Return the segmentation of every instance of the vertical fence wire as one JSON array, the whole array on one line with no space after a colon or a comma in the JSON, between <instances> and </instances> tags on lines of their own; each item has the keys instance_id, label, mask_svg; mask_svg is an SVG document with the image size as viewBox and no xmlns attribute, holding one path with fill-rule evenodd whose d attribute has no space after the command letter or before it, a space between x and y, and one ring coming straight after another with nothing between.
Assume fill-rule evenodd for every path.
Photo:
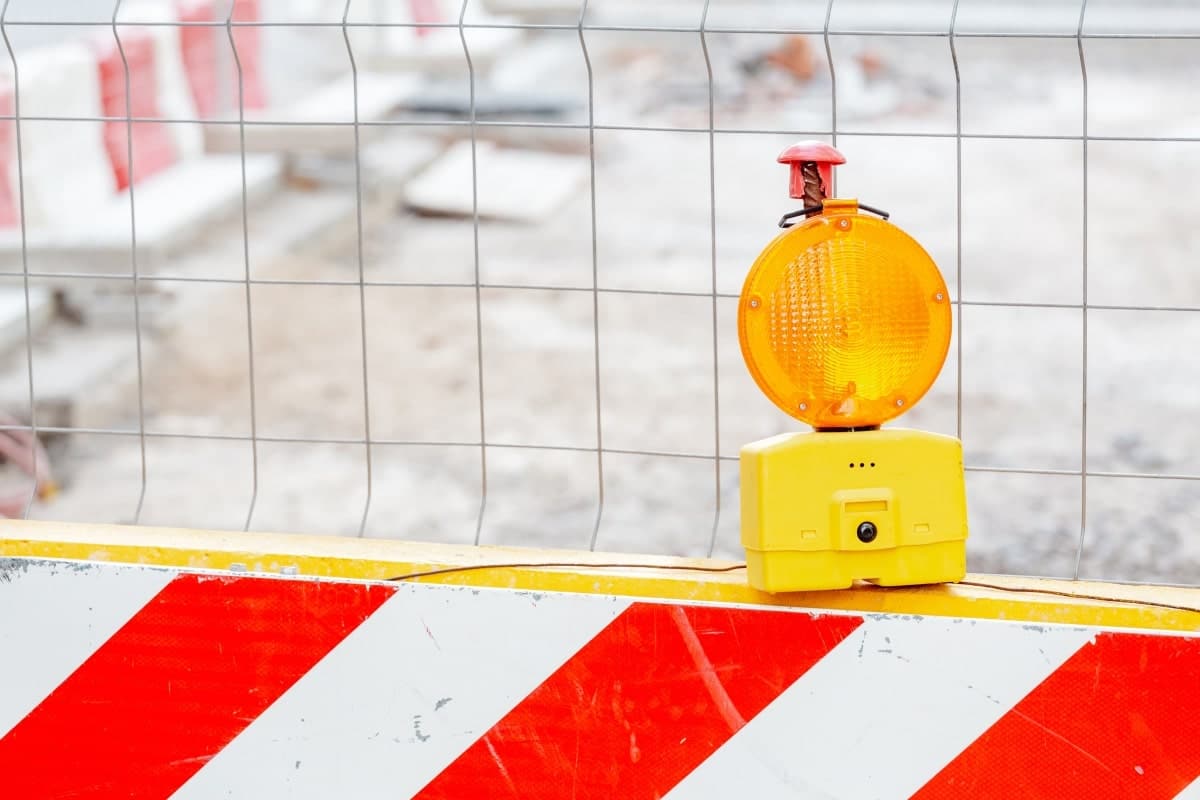
<instances>
[{"instance_id":1,"label":"vertical fence wire","mask_svg":"<svg viewBox=\"0 0 1200 800\"><path fill-rule=\"evenodd\" d=\"M484 356L482 326L482 310L479 232L480 226L478 196L478 129L475 67L465 33L465 18L469 0L463 0L458 21L458 30L468 71L471 166L472 220L477 366L479 396L480 484L480 502L473 543L478 545L481 539L488 498L488 479L484 373Z\"/></svg>"},{"instance_id":2,"label":"vertical fence wire","mask_svg":"<svg viewBox=\"0 0 1200 800\"><path fill-rule=\"evenodd\" d=\"M699 33L707 75L708 152L711 296L713 400L714 428L714 513L707 551L709 558L714 554L722 510L721 489L720 375L718 313L717 245L716 210L715 145L715 93L713 69L707 36L707 23L711 0L705 0L699 28Z\"/></svg>"},{"instance_id":3,"label":"vertical fence wire","mask_svg":"<svg viewBox=\"0 0 1200 800\"><path fill-rule=\"evenodd\" d=\"M948 31L948 40L954 75L955 94L955 261L957 318L955 327L956 347L956 438L963 439L963 330L964 318L962 208L963 189L962 82L957 46L957 26L960 0L954 0Z\"/></svg>"},{"instance_id":4,"label":"vertical fence wire","mask_svg":"<svg viewBox=\"0 0 1200 800\"><path fill-rule=\"evenodd\" d=\"M342 18L342 32L351 69L353 108L354 163L356 250L360 319L364 429L365 442L364 447L366 490L363 509L357 532L360 538L365 534L373 495L373 476L370 405L369 398L368 347L363 220L363 200L361 154L361 139L359 109L359 73L348 30L348 18L352 0L346 0Z\"/></svg>"},{"instance_id":5,"label":"vertical fence wire","mask_svg":"<svg viewBox=\"0 0 1200 800\"><path fill-rule=\"evenodd\" d=\"M597 479L597 506L589 542L589 550L595 551L605 506L605 484L600 346L598 244L596 183L595 110L595 92L593 67L584 32L584 27L588 10L588 0L582 0L578 26L578 36L587 74L588 118L589 203L591 242L593 359L595 394L596 463Z\"/></svg>"},{"instance_id":6,"label":"vertical fence wire","mask_svg":"<svg viewBox=\"0 0 1200 800\"><path fill-rule=\"evenodd\" d=\"M237 99L241 193L242 250L244 273L244 291L246 310L249 396L250 441L252 461L252 490L243 528L249 531L255 511L259 492L259 459L257 417L255 354L248 216L248 198L246 152L245 90L243 65L233 32L233 18L238 0L230 0L229 10L224 25L234 64L237 83Z\"/></svg>"},{"instance_id":7,"label":"vertical fence wire","mask_svg":"<svg viewBox=\"0 0 1200 800\"><path fill-rule=\"evenodd\" d=\"M830 79L830 95L831 111L830 132L831 144L836 147L838 132L837 75L832 52L830 33L830 29L835 0L828 0L826 8L822 32L822 36ZM832 170L830 181L832 186L826 187L827 195L832 197L836 195L836 170Z\"/></svg>"},{"instance_id":8,"label":"vertical fence wire","mask_svg":"<svg viewBox=\"0 0 1200 800\"><path fill-rule=\"evenodd\" d=\"M1088 296L1088 210L1089 206L1088 189L1088 158L1089 144L1088 107L1089 91L1087 67L1083 39L1083 33L1088 0L1082 0L1076 32L1076 39L1082 82L1082 136L1081 143L1082 171L1082 228L1081 233L1082 305L1081 312L1082 338L1081 405L1080 465L1080 529L1072 578L1078 579L1084 550L1087 525L1088 479L1088 320L1089 315Z\"/></svg>"},{"instance_id":9,"label":"vertical fence wire","mask_svg":"<svg viewBox=\"0 0 1200 800\"><path fill-rule=\"evenodd\" d=\"M9 37L7 16L11 0L5 0L0 11L0 35L3 39L13 69L13 122L17 167L17 206L20 235L20 246L25 324L25 345L30 423L30 458L34 479L22 512L22 518L28 518L38 491L37 475L38 471L38 430L34 372L32 311L30 295L30 272L28 262L28 241L26 216L23 148L21 125L20 78L18 63Z\"/></svg>"},{"instance_id":10,"label":"vertical fence wire","mask_svg":"<svg viewBox=\"0 0 1200 800\"><path fill-rule=\"evenodd\" d=\"M135 194L136 172L134 158L133 109L130 68L123 43L119 34L117 22L122 0L115 0L111 22L111 29L122 64L124 76L126 147L131 242L130 257L132 280L137 382L138 435L139 439L141 483L137 502L133 517L134 525L140 521L147 491L147 471L142 329L141 324L140 282L138 255L137 218Z\"/></svg>"}]
</instances>

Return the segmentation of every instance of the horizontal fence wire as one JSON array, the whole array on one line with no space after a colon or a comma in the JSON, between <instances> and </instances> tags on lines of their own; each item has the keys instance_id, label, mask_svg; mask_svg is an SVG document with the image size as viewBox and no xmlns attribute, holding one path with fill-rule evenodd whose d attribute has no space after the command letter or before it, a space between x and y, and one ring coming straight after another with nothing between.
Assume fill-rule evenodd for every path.
<instances>
[{"instance_id":1,"label":"horizontal fence wire","mask_svg":"<svg viewBox=\"0 0 1200 800\"><path fill-rule=\"evenodd\" d=\"M1173 40L1186 41L1200 39L1200 32L1100 32L996 31L904 30L849 29L806 27L707 26L568 24L524 22L408 22L386 21L357 22L325 21L158 21L133 19L121 19L117 26L226 29L299 28L340 30L347 29L413 29L565 31L700 34L806 35L840 37L927 38L1065 40ZM7 20L4 25L14 27L49 27L108 28L112 23L93 20Z\"/></svg>"},{"instance_id":2,"label":"horizontal fence wire","mask_svg":"<svg viewBox=\"0 0 1200 800\"><path fill-rule=\"evenodd\" d=\"M356 124L361 128L509 128L526 129L697 134L832 137L835 131L827 130L742 128L622 125L616 124L488 120L469 121L450 119L426 120L361 120ZM880 138L1045 141L1139 143L1200 143L1200 136L1075 135L1069 134L935 132L864 130L837 130L837 136ZM127 122L150 124L195 124L252 128L259 127L346 128L356 123L349 121L236 119L232 120L194 118L105 116L101 115L79 116L21 115L20 120L28 122ZM15 121L17 116L0 114L0 121Z\"/></svg>"},{"instance_id":3,"label":"horizontal fence wire","mask_svg":"<svg viewBox=\"0 0 1200 800\"><path fill-rule=\"evenodd\" d=\"M581 0L576 22L467 21L470 0L463 0L446 21L351 21L352 0L345 2L338 21L275 21L234 19L236 5L231 3L223 19L194 21L124 18L122 0L114 0L110 20L8 19L9 0L5 0L0 16L0 30L11 66L13 107L0 121L14 121L17 202L20 209L21 269L0 269L0 277L22 279L25 307L25 354L28 372L29 424L0 425L0 431L135 438L139 441L140 487L133 522L140 521L148 486L147 440L172 439L246 443L251 447L251 490L242 527L253 528L260 487L259 443L362 446L366 496L356 517L358 536L366 533L374 495L373 452L386 447L478 449L479 495L472 541L480 543L489 509L489 450L578 453L595 455L595 503L588 540L595 550L606 515L606 454L712 462L712 484L694 491L708 496L713 515L700 549L712 556L725 512L721 497L738 455L723 451L719 303L739 296L718 288L717 137L744 135L812 137L833 141L854 137L955 141L954 263L942 267L955 275L956 341L955 430L963 435L963 327L966 308L1080 311L1081 369L1079 469L967 464L967 472L1079 478L1079 522L1071 577L1079 579L1089 531L1088 481L1092 478L1198 481L1200 474L1090 469L1088 452L1089 314L1095 311L1179 313L1200 311L1200 306L1147 303L1100 303L1089 300L1089 143L1200 143L1197 134L1103 135L1089 132L1087 43L1093 41L1200 41L1200 32L1086 31L1088 0L1079 0L1074 31L960 30L958 0L954 0L945 28L880 30L831 26L837 0L827 0L821 26L737 26L709 24L710 0L704 1L695 25L605 24L591 20L588 0ZM149 124L238 127L241 176L239 277L161 274L139 264L138 199L133 180L129 188L129 272L32 269L24 211L26 196L22 123L79 122L125 125L128 165L134 165L134 125ZM1079 145L1082 220L1079 229L1082 291L1080 302L975 299L963 296L963 141L1074 142ZM705 135L708 291L607 287L601 278L596 133L635 132ZM482 279L479 194L480 134L504 129L581 131L587 133L590 280L578 284L497 282ZM665 449L616 447L606 444L602 362L605 344L600 297L707 298L706 323L711 328L712 452L682 452ZM459 131L469 136L472 192L470 281L386 280L368 276L364 247L363 131L425 128ZM564 292L591 296L588 364L593 382L595 446L558 445L533 441L508 441L488 433L485 376L488 354L483 320L488 291ZM473 292L474 363L460 365L478 382L478 437L469 439L393 439L372 432L371 372L368 367L368 298L372 288L468 289ZM354 278L332 279L253 277L246 131L267 126L352 129ZM256 385L254 288L266 286L339 287L357 289L363 425L362 436L281 436L263 434ZM244 296L248 379L247 434L191 433L159 429L148 420L143 372L144 286L186 284L240 287ZM136 361L136 428L48 425L38 422L31 281L131 283ZM1050 40L1076 43L1082 106L1080 133L1011 133L964 130L959 40ZM830 43L838 38L944 40L954 77L954 125L947 131L886 130L839 123L836 63ZM729 34L818 37L823 43L830 85L830 126L773 127L717 125L716 83L708 37ZM705 90L698 107L706 125L607 124L596 121L595 66L587 34L607 32L695 36L703 57ZM477 95L478 72L468 31L573 32L586 70L586 119L578 122L480 119ZM469 92L465 119L360 118L360 69L351 31L409 29L457 31ZM237 30L261 31L275 28L320 29L341 32L351 80L353 115L345 121L270 119L264 113L247 116L246 83ZM224 36L236 73L235 113L224 117L135 114L130 66L121 37L131 28L207 29ZM9 29L42 28L110 29L124 68L124 114L56 115L23 113L20 61L10 41Z\"/></svg>"},{"instance_id":4,"label":"horizontal fence wire","mask_svg":"<svg viewBox=\"0 0 1200 800\"><path fill-rule=\"evenodd\" d=\"M0 425L0 431L36 431L43 434L69 434L167 439L204 440L251 443L262 442L282 444L367 445L394 447L426 447L489 448L597 454L598 448L592 447L521 442L396 439L381 437L366 438L294 436L280 436L265 434L248 435L147 430L62 426ZM969 472L1001 474L1115 478L1190 481L1200 480L1199 474L1091 470L988 466L967 464L964 469ZM739 456L628 448L602 447L599 453L691 460L738 462Z\"/></svg>"},{"instance_id":5,"label":"horizontal fence wire","mask_svg":"<svg viewBox=\"0 0 1200 800\"><path fill-rule=\"evenodd\" d=\"M371 279L359 280L263 278L252 278L247 282L252 286L372 287L389 288L474 289L513 291L590 293L654 297L681 297L737 300L737 293L613 287L594 287L563 284L539 284L412 281ZM962 300L950 299L951 306L1074 310L1189 313L1200 311L1200 306L1181 306L1148 304L1074 303L1067 302ZM0 277L25 277L49 279L93 280L115 282L133 282L133 275L129 273L106 273L39 271L21 272L0 270ZM137 278L138 282L228 285L246 285L246 279L182 275L141 274Z\"/></svg>"}]
</instances>

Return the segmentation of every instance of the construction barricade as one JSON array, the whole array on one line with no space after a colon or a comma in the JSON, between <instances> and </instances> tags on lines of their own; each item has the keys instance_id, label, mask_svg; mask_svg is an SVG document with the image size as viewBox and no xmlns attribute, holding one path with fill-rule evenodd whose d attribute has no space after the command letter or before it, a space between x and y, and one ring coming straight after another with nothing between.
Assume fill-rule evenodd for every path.
<instances>
[{"instance_id":1,"label":"construction barricade","mask_svg":"<svg viewBox=\"0 0 1200 800\"><path fill-rule=\"evenodd\" d=\"M0 528L0 686L0 774L11 797L261 798L266 797L564 798L869 797L1185 797L1199 774L1197 677L1200 673L1200 592L1190 590L975 576L960 585L767 596L748 589L741 565L709 561L354 540L10 522Z\"/></svg>"}]
</instances>

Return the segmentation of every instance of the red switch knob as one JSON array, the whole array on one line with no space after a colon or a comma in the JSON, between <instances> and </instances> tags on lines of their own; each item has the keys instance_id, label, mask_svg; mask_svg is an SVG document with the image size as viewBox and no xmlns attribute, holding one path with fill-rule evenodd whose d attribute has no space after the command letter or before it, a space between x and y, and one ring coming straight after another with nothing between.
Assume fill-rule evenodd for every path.
<instances>
[{"instance_id":1,"label":"red switch knob","mask_svg":"<svg viewBox=\"0 0 1200 800\"><path fill-rule=\"evenodd\" d=\"M833 166L845 163L846 159L837 149L823 142L811 141L803 141L792 145L782 152L777 159L779 163L789 164L790 168L789 192L792 198L805 200L806 205L818 205L828 197L833 185Z\"/></svg>"}]
</instances>

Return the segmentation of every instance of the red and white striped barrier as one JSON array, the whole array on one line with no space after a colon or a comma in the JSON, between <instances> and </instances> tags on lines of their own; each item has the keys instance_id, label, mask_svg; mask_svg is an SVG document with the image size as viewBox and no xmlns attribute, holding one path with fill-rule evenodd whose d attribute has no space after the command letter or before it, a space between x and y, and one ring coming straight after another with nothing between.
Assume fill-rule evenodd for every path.
<instances>
[{"instance_id":1,"label":"red and white striped barrier","mask_svg":"<svg viewBox=\"0 0 1200 800\"><path fill-rule=\"evenodd\" d=\"M178 15L181 22L186 23L179 30L181 60L185 68L192 100L200 119L212 119L217 117L221 101L217 33L214 29L201 24L214 22L214 8L212 0L182 0L178 5Z\"/></svg>"},{"instance_id":2,"label":"red and white striped barrier","mask_svg":"<svg viewBox=\"0 0 1200 800\"><path fill-rule=\"evenodd\" d=\"M139 0L122 5L121 43L126 55L122 61L115 38L106 34L95 39L99 55L101 104L106 117L126 116L127 101L135 119L195 120L228 117L240 99L247 110L264 108L267 102L262 75L261 31L256 27L232 27L231 34L242 69L239 75L216 0L180 0L177 6ZM136 179L140 180L179 161L201 155L205 147L200 123L154 123L133 122ZM106 123L106 141L120 190L128 186L126 123L118 119ZM258 22L258 0L233 0L232 17L233 22ZM125 85L125 63L129 73L129 92ZM162 23L193 23L176 27Z\"/></svg>"},{"instance_id":3,"label":"red and white striped barrier","mask_svg":"<svg viewBox=\"0 0 1200 800\"><path fill-rule=\"evenodd\" d=\"M1200 789L1200 636L1067 625L652 601L605 595L526 592L461 586L208 574L160 568L13 559L0 562L0 783L6 797L36 798L565 798L1016 797L1188 797Z\"/></svg>"},{"instance_id":4,"label":"red and white striped barrier","mask_svg":"<svg viewBox=\"0 0 1200 800\"><path fill-rule=\"evenodd\" d=\"M254 200L276 185L283 172L280 158L260 154L246 159L244 183L241 155L204 154L203 128L196 120L196 106L182 54L181 29L159 23L176 19L173 9L158 4L132 1L125 4L117 27L121 45L109 31L78 40L18 53L24 232L18 228L21 204L14 124L0 128L0 257L17 258L23 252L48 254L68 260L73 268L97 268L107 258L127 260L132 241L130 188L135 186L138 246L143 265L174 250L217 218L234 210L244 197ZM0 90L0 104L12 97ZM10 74L3 76L7 86L13 85Z\"/></svg>"},{"instance_id":5,"label":"red and white striped barrier","mask_svg":"<svg viewBox=\"0 0 1200 800\"><path fill-rule=\"evenodd\" d=\"M177 0L175 12L180 22L191 23L172 32L180 49L182 62L185 66L192 99L201 118L207 120L228 118L231 113L236 116L239 100L238 61L241 67L241 102L246 110L264 109L269 103L263 68L262 30L255 26L233 26L228 32L223 26L229 14L228 0ZM260 0L233 0L231 21L243 23L260 22ZM231 32L233 47L228 41Z\"/></svg>"},{"instance_id":6,"label":"red and white striped barrier","mask_svg":"<svg viewBox=\"0 0 1200 800\"><path fill-rule=\"evenodd\" d=\"M113 168L117 189L124 190L167 168L178 160L170 131L165 123L140 121L130 122L118 118L127 116L143 120L163 119L158 99L159 91L154 36L143 28L123 32L120 45L111 37L96 40L101 108L104 116L111 118L104 123L104 143Z\"/></svg>"},{"instance_id":7,"label":"red and white striped barrier","mask_svg":"<svg viewBox=\"0 0 1200 800\"><path fill-rule=\"evenodd\" d=\"M112 35L95 36L88 40L63 43L19 54L25 206L29 227L71 229L117 197L132 181L139 183L179 162L202 155L203 144L198 127L141 120L128 124L120 118L128 114L139 120L184 119L194 116L190 100L183 92L182 67L168 28L122 27L123 57ZM0 171L5 179L0 186L0 227L14 227L18 221L18 195L14 122L5 121L0 143ZM14 112L11 75L7 75L3 101L6 115ZM133 136L133 166L129 162L129 131ZM126 89L126 62L128 66L128 93ZM1 211L11 205L12 214ZM96 122L99 117L115 118Z\"/></svg>"},{"instance_id":8,"label":"red and white striped barrier","mask_svg":"<svg viewBox=\"0 0 1200 800\"><path fill-rule=\"evenodd\" d=\"M228 5L212 0L180 0L181 18L193 23L219 23L219 27L190 25L183 29L183 56L201 118L213 122L204 129L205 142L211 153L266 152L301 156L348 156L359 146L366 163L374 160L368 145L384 138L402 139L378 123L388 118L422 83L417 75L400 71L375 72L365 66L370 48L361 41L377 33L352 16L350 28L341 29L346 5L328 0L239 0L234 9L233 22L261 22L227 28L215 15L228 13ZM231 29L243 70L244 106L239 110L237 75L228 38ZM418 140L405 161L427 161L429 148ZM362 14L371 3L355 3L350 14ZM353 122L369 123L355 131ZM358 70L351 68L351 52Z\"/></svg>"},{"instance_id":9,"label":"red and white striped barrier","mask_svg":"<svg viewBox=\"0 0 1200 800\"><path fill-rule=\"evenodd\" d=\"M16 153L15 130L15 121L11 119L0 119L0 228L17 226L20 216L17 199L17 194L14 188L16 181L13 168ZM0 85L0 115L11 117L14 113L14 102L13 89L11 80L4 80Z\"/></svg>"},{"instance_id":10,"label":"red and white striped barrier","mask_svg":"<svg viewBox=\"0 0 1200 800\"><path fill-rule=\"evenodd\" d=\"M102 115L97 57L85 42L73 41L18 54L25 213L29 229L67 229L90 217L117 194L114 166L105 147L106 125L96 119ZM3 148L4 165L8 178L3 202L18 206L17 166L15 145ZM6 84L12 85L11 67L5 74ZM11 227L18 223L16 213L8 221Z\"/></svg>"}]
</instances>

